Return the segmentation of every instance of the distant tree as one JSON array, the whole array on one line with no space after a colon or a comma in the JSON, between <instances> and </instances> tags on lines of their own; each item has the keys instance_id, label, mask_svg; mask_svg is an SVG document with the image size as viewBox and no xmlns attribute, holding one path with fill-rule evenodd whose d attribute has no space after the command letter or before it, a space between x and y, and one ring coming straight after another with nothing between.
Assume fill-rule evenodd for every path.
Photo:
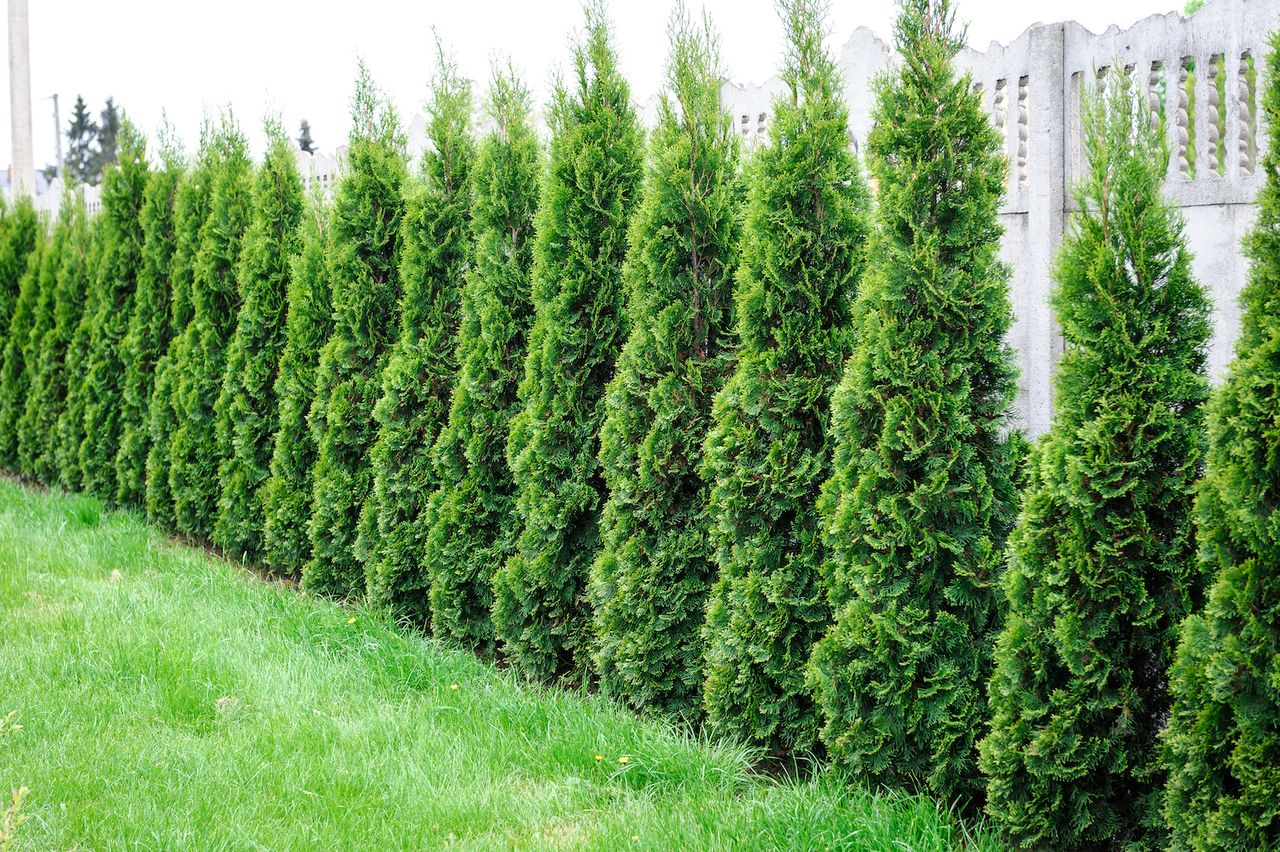
<instances>
[{"instance_id":1,"label":"distant tree","mask_svg":"<svg viewBox=\"0 0 1280 852\"><path fill-rule=\"evenodd\" d=\"M714 576L706 484L699 473L701 443L708 429L712 402L732 368L732 298L737 265L742 195L737 170L737 136L719 98L722 79L717 40L708 23L694 25L681 2L672 18L666 89L649 144L649 164L640 203L632 220L626 266L630 329L606 396L599 457L609 493L601 518L602 548L591 570L590 591L594 606L595 660L603 690L639 710L654 710L692 722L701 718L704 604Z\"/></svg>"},{"instance_id":2,"label":"distant tree","mask_svg":"<svg viewBox=\"0 0 1280 852\"><path fill-rule=\"evenodd\" d=\"M67 490L79 490L85 485L80 453L85 433L86 379L90 356L92 332L102 294L96 283L104 252L105 215L88 217L84 253L78 257L73 252L69 257L70 264L62 269L66 281L59 286L69 292L67 317L70 327L65 361L66 403L58 418L55 459L60 484Z\"/></svg>"},{"instance_id":3,"label":"distant tree","mask_svg":"<svg viewBox=\"0 0 1280 852\"><path fill-rule=\"evenodd\" d=\"M1196 500L1195 517L1201 567L1211 585L1206 606L1184 621L1171 674L1172 714L1164 736L1164 765L1168 773L1163 806L1173 849L1280 849L1280 608L1280 35L1272 35L1267 53L1263 107L1269 130L1256 220L1245 241L1245 253L1251 263L1249 281L1240 298L1242 314L1235 358L1209 407L1206 467Z\"/></svg>"},{"instance_id":4,"label":"distant tree","mask_svg":"<svg viewBox=\"0 0 1280 852\"><path fill-rule=\"evenodd\" d=\"M303 586L317 592L340 595L362 594L366 584L364 569L354 550L360 512L371 490L373 476L368 454L378 434L374 408L382 392L381 375L396 334L400 292L398 245L404 211L404 186L406 182L405 142L395 110L380 96L366 67L361 63L356 86L346 170L335 195L330 230L329 254L333 288L334 331L321 353L312 421L317 431L319 453L313 473L313 498L309 524L311 555L303 573Z\"/></svg>"},{"instance_id":5,"label":"distant tree","mask_svg":"<svg viewBox=\"0 0 1280 852\"><path fill-rule=\"evenodd\" d=\"M107 168L116 162L118 154L118 138L121 126L120 113L113 99L109 96L100 114L95 151L92 158L92 182L96 183L102 180Z\"/></svg>"},{"instance_id":6,"label":"distant tree","mask_svg":"<svg viewBox=\"0 0 1280 852\"><path fill-rule=\"evenodd\" d=\"M178 370L174 385L178 423L169 447L169 478L178 530L196 539L209 540L216 519L220 492L218 474L224 448L218 443L214 409L221 389L230 338L233 333L241 299L236 275L244 236L251 217L254 170L248 154L247 141L231 113L226 112L212 140L219 152L210 173L209 214L200 231L200 242L194 258L191 292L192 318L177 357Z\"/></svg>"},{"instance_id":7,"label":"distant tree","mask_svg":"<svg viewBox=\"0 0 1280 852\"><path fill-rule=\"evenodd\" d=\"M431 451L445 422L457 370L456 338L461 288L470 262L471 169L474 145L470 135L471 87L441 51L428 112L428 148L423 157L422 180L407 193L400 239L400 332L382 375L382 393L374 412L380 432L371 452L373 488L364 512L359 549L366 560L369 599L421 624L428 622L429 573L423 558L428 525L425 505L438 483Z\"/></svg>"},{"instance_id":8,"label":"distant tree","mask_svg":"<svg viewBox=\"0 0 1280 852\"><path fill-rule=\"evenodd\" d=\"M869 197L848 141L848 114L836 64L823 47L825 3L820 0L781 0L780 9L788 44L782 78L787 88L776 101L769 142L751 163L736 299L739 361L714 403L702 472L711 483L708 511L718 576L709 598L705 629L707 680L703 691L709 727L780 755L808 750L816 740L817 716L805 684L805 669L812 646L827 628L830 615L821 580L821 523L816 505L820 487L830 474L833 439L828 424L830 397L853 342L852 308L864 267Z\"/></svg>"},{"instance_id":9,"label":"distant tree","mask_svg":"<svg viewBox=\"0 0 1280 852\"><path fill-rule=\"evenodd\" d=\"M305 119L301 119L299 134L297 139L297 143L301 151L311 154L315 153L316 147L312 138L310 123Z\"/></svg>"},{"instance_id":10,"label":"distant tree","mask_svg":"<svg viewBox=\"0 0 1280 852\"><path fill-rule=\"evenodd\" d=\"M126 121L121 128L122 145L118 162L113 162L102 179L101 253L93 287L97 292L90 329L88 360L84 370L84 435L79 451L84 490L112 503L117 492L114 460L119 448L124 402L124 361L120 344L128 328L142 258L143 235L141 216L148 174L145 137Z\"/></svg>"},{"instance_id":11,"label":"distant tree","mask_svg":"<svg viewBox=\"0 0 1280 852\"><path fill-rule=\"evenodd\" d=\"M18 421L24 408L30 382L30 373L24 359L36 317L41 285L41 267L49 242L42 226L37 232L35 246L27 256L24 270L19 282L19 292L0 352L0 466L11 471L21 473L18 461Z\"/></svg>"},{"instance_id":12,"label":"distant tree","mask_svg":"<svg viewBox=\"0 0 1280 852\"><path fill-rule=\"evenodd\" d=\"M174 246L168 269L169 291L168 344L156 365L152 390L147 409L147 452L145 468L145 503L148 520L170 529L176 529L176 518L170 480L170 453L173 434L177 430L181 417L178 381L182 371L181 356L193 347L191 322L194 312L192 292L196 256L199 249L201 233L209 214L212 197L212 178L218 166L219 148L215 145L212 125L206 122L202 128L199 149L193 162L180 179L174 199Z\"/></svg>"},{"instance_id":13,"label":"distant tree","mask_svg":"<svg viewBox=\"0 0 1280 852\"><path fill-rule=\"evenodd\" d=\"M431 522L423 562L430 567L430 608L433 633L489 655L495 650L491 618L493 573L511 555L518 530L512 478L505 456L506 435L517 406L517 390L533 308L530 283L534 216L538 197L540 147L531 119L530 93L511 68L493 73L487 108L493 127L479 147L472 173L473 210L470 224L475 257L462 292L457 356L459 369L446 424L437 443L436 458L441 487L430 503Z\"/></svg>"},{"instance_id":14,"label":"distant tree","mask_svg":"<svg viewBox=\"0 0 1280 852\"><path fill-rule=\"evenodd\" d=\"M285 339L290 264L298 249L298 227L303 213L304 195L294 151L278 119L269 119L265 128L269 144L253 188L251 223L244 235L236 277L242 302L228 349L221 390L215 409L219 462L218 478L220 493L213 541L234 559L262 560L265 508L258 494L268 475L274 437L278 426L275 382Z\"/></svg>"},{"instance_id":15,"label":"distant tree","mask_svg":"<svg viewBox=\"0 0 1280 852\"><path fill-rule=\"evenodd\" d=\"M588 570L600 547L598 514L605 498L598 457L604 391L626 332L625 297L621 268L626 246L626 227L638 198L644 145L627 84L619 70L603 1L587 4L585 33L574 47L574 77L557 87L550 114L551 150L538 211L533 292L535 315L520 393L522 409L512 421L507 453L517 487L516 507L523 527L513 554L495 576L494 626L509 660L527 674L542 679L584 680L590 668L591 620L587 591Z\"/></svg>"},{"instance_id":16,"label":"distant tree","mask_svg":"<svg viewBox=\"0 0 1280 852\"><path fill-rule=\"evenodd\" d=\"M312 472L317 456L317 438L307 419L317 396L316 374L320 352L332 334L331 280L326 260L330 211L315 183L303 217L297 254L291 259L285 339L274 390L278 403L278 428L273 440L270 474L259 498L264 506L264 547L267 564L285 575L298 577L311 554L307 529L312 505Z\"/></svg>"},{"instance_id":17,"label":"distant tree","mask_svg":"<svg viewBox=\"0 0 1280 852\"><path fill-rule=\"evenodd\" d=\"M65 230L56 276L51 324L37 345L37 358L27 416L32 422L31 428L40 438L33 465L37 478L47 484L64 484L58 458L60 437L59 422L67 405L72 378L68 373L67 352L80 320L83 307L87 260L90 249L90 233L82 192L68 185L60 216L60 224Z\"/></svg>"},{"instance_id":18,"label":"distant tree","mask_svg":"<svg viewBox=\"0 0 1280 852\"><path fill-rule=\"evenodd\" d=\"M1162 195L1169 155L1164 136L1128 74L1108 74L1104 92L1085 100L1085 173L1075 192L1079 211L1059 253L1052 302L1066 345L1055 376L1053 423L1030 456L1021 513L1010 537L1005 583L1009 609L995 649L995 671L990 684L991 726L981 745L980 766L987 778L987 812L1013 845L1026 848L1166 848L1158 804L1163 780L1157 736L1171 712L1167 683L1181 621L1201 600L1203 580L1195 560L1190 510L1204 451L1203 408L1208 392L1204 355L1210 332L1208 295L1194 278L1181 215Z\"/></svg>"},{"instance_id":19,"label":"distant tree","mask_svg":"<svg viewBox=\"0 0 1280 852\"><path fill-rule=\"evenodd\" d=\"M1012 318L1006 268L999 260L1001 206L1008 169L1000 138L967 74L959 73L953 59L964 43L949 0L900 0L894 43L903 62L878 82L866 150L878 193L867 269L855 308L856 342L832 401L833 464L820 504L827 550L824 578L834 623L813 651L811 677L823 722L821 735L832 757L869 783L929 793L948 802L980 802L976 741L987 719L982 697L992 669L991 651L1002 610L1001 577L1005 541L1016 513L1016 437L1009 436L1017 373L1005 338Z\"/></svg>"},{"instance_id":20,"label":"distant tree","mask_svg":"<svg viewBox=\"0 0 1280 852\"><path fill-rule=\"evenodd\" d=\"M152 172L147 183L141 215L143 246L132 315L121 347L125 373L124 380L120 446L115 460L117 479L116 499L123 505L142 505L145 499L146 481L146 460L149 444L149 409L155 378L156 364L167 349L172 331L170 316L170 265L176 245L175 202L184 168L181 149L171 133L162 135L158 169Z\"/></svg>"},{"instance_id":21,"label":"distant tree","mask_svg":"<svg viewBox=\"0 0 1280 852\"><path fill-rule=\"evenodd\" d=\"M1204 4L1206 0L1187 0L1183 12L1184 16L1189 17L1199 10Z\"/></svg>"},{"instance_id":22,"label":"distant tree","mask_svg":"<svg viewBox=\"0 0 1280 852\"><path fill-rule=\"evenodd\" d=\"M71 181L87 184L97 184L96 159L96 149L100 129L98 123L94 121L82 96L77 95L66 133L68 148L64 163L65 173Z\"/></svg>"}]
</instances>

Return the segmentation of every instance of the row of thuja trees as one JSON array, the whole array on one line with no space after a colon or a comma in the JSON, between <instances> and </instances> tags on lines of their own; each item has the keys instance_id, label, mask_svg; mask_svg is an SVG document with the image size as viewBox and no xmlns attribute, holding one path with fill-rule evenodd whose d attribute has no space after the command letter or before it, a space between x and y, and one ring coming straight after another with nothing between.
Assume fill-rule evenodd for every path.
<instances>
[{"instance_id":1,"label":"row of thuja trees","mask_svg":"<svg viewBox=\"0 0 1280 852\"><path fill-rule=\"evenodd\" d=\"M788 47L768 145L744 158L719 98L721 71L710 26L674 16L666 96L646 142L597 5L547 108L548 149L533 128L529 92L509 68L493 75L484 134L472 133L472 89L443 55L429 104L429 148L411 176L398 119L361 70L344 173L331 204L305 196L291 146L275 121L259 166L231 117L209 124L189 162L164 138L157 158L128 124L93 219L71 192L50 229L21 201L0 222L0 462L24 476L144 509L154 523L294 577L316 593L360 597L545 682L592 683L626 703L753 744L775 759L822 751L861 781L982 807L1017 846L1264 846L1280 836L1279 654L1280 472L1280 144L1269 153L1238 361L1211 405L1204 367L1210 304L1191 273L1180 219L1160 194L1168 151L1121 74L1089 102L1080 211L1059 258L1054 305L1068 346L1057 374L1054 427L1029 453L1009 421L1016 376L1005 340L1011 318L997 215L1008 171L999 135L953 60L962 43L947 0L903 0L895 32L900 64L880 81L865 165L876 186L874 202L848 141L848 119L818 0L781 0ZM1280 129L1280 59L1271 59L1266 113Z\"/></svg>"}]
</instances>

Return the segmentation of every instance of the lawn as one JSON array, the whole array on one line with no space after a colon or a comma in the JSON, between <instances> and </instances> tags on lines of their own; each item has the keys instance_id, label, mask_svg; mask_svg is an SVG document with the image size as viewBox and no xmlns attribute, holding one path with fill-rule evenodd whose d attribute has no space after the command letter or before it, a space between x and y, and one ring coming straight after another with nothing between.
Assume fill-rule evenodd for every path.
<instances>
[{"instance_id":1,"label":"lawn","mask_svg":"<svg viewBox=\"0 0 1280 852\"><path fill-rule=\"evenodd\" d=\"M369 612L306 597L196 550L171 543L131 512L105 512L93 498L39 493L0 480L0 721L0 814L0 849L9 790L29 787L15 835L17 849L684 848L914 849L997 848L991 837L967 829L929 800L871 794L827 773L806 782L780 782L751 773L747 754L734 747L700 742L657 722L639 720L598 697L535 689L469 655L397 628Z\"/></svg>"}]
</instances>

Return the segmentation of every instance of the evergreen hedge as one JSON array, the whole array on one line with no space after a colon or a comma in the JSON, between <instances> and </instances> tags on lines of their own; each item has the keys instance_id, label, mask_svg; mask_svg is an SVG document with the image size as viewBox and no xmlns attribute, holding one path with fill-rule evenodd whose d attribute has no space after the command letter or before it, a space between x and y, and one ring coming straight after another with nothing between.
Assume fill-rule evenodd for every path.
<instances>
[{"instance_id":1,"label":"evergreen hedge","mask_svg":"<svg viewBox=\"0 0 1280 852\"><path fill-rule=\"evenodd\" d=\"M60 483L66 490L80 490L85 482L81 462L80 449L85 433L86 374L90 353L92 329L102 291L95 284L103 255L105 218L99 215L91 218L86 226L85 249L82 255L72 254L62 272L65 278L61 285L68 296L67 322L71 324L63 372L66 384L66 403L58 418L55 457Z\"/></svg>"},{"instance_id":2,"label":"evergreen hedge","mask_svg":"<svg viewBox=\"0 0 1280 852\"><path fill-rule=\"evenodd\" d=\"M119 146L116 161L107 167L101 186L100 256L93 283L95 293L83 387L84 433L78 453L84 490L111 504L117 493L115 462L120 440L124 397L125 371L121 344L129 324L142 256L143 234L140 214L149 175L145 137L126 119L117 137Z\"/></svg>"},{"instance_id":3,"label":"evergreen hedge","mask_svg":"<svg viewBox=\"0 0 1280 852\"><path fill-rule=\"evenodd\" d=\"M1165 739L1164 761L1168 774L1163 807L1174 849L1263 849L1280 847L1280 587L1280 47L1280 35L1272 35L1262 104L1269 129L1257 218L1243 246L1251 264L1249 283L1240 298L1243 310L1235 360L1208 409L1209 435L1205 474L1198 493L1195 514L1201 566L1211 584L1206 607L1185 621L1171 676L1174 704Z\"/></svg>"},{"instance_id":4,"label":"evergreen hedge","mask_svg":"<svg viewBox=\"0 0 1280 852\"><path fill-rule=\"evenodd\" d=\"M642 134L619 69L602 3L588 5L585 35L575 46L572 84L559 84L552 103L550 160L537 215L533 289L535 311L523 380L519 389L521 409L512 422L507 452L517 488L516 506L522 527L515 552L495 575L494 625L509 660L527 674L542 679L582 679L590 667L591 623L586 587L589 567L599 548L598 514L605 497L598 459L604 390L613 373L616 355L625 336L625 296L621 273L627 225L638 195L642 166Z\"/></svg>"},{"instance_id":5,"label":"evergreen hedge","mask_svg":"<svg viewBox=\"0 0 1280 852\"><path fill-rule=\"evenodd\" d=\"M705 628L707 678L703 695L710 728L778 754L808 750L816 740L817 718L804 679L811 647L828 625L829 611L819 576L823 558L816 502L820 486L829 477L832 441L828 425L830 394L853 342L851 310L864 263L869 197L849 143L848 117L836 64L825 50L822 0L781 0L780 9L788 46L782 77L787 91L775 101L768 143L752 162L736 293L738 363L714 403L701 474L711 483L708 512L718 575L709 598Z\"/></svg>"},{"instance_id":6,"label":"evergreen hedge","mask_svg":"<svg viewBox=\"0 0 1280 852\"><path fill-rule=\"evenodd\" d=\"M7 341L8 331L20 292L22 278L26 271L30 254L35 250L40 224L30 198L22 197L16 202L3 208L0 220L0 349Z\"/></svg>"},{"instance_id":7,"label":"evergreen hedge","mask_svg":"<svg viewBox=\"0 0 1280 852\"><path fill-rule=\"evenodd\" d=\"M216 519L219 490L218 472L225 448L218 443L214 409L222 383L230 341L241 301L237 273L243 237L250 220L254 173L245 138L231 115L225 113L211 143L219 150L209 174L210 195L208 216L199 232L199 246L194 257L190 293L192 316L176 358L178 369L174 381L174 399L178 420L169 445L169 478L178 530L198 540L210 540Z\"/></svg>"},{"instance_id":8,"label":"evergreen hedge","mask_svg":"<svg viewBox=\"0 0 1280 852\"><path fill-rule=\"evenodd\" d=\"M20 278L18 293L0 354L0 464L9 470L19 470L18 457L18 422L29 390L30 378L24 359L35 321L41 286L41 267L47 253L49 240L42 225L37 232L34 246L27 256L24 270Z\"/></svg>"},{"instance_id":9,"label":"evergreen hedge","mask_svg":"<svg viewBox=\"0 0 1280 852\"><path fill-rule=\"evenodd\" d=\"M148 446L146 460L145 502L148 520L171 529L177 528L173 493L170 482L170 456L172 440L181 418L178 380L184 369L183 353L192 349L193 285L196 255L212 198L212 177L218 165L219 150L214 143L212 125L206 123L202 128L200 145L194 161L180 179L174 200L174 247L169 266L169 323L167 347L156 365L147 415Z\"/></svg>"},{"instance_id":10,"label":"evergreen hedge","mask_svg":"<svg viewBox=\"0 0 1280 852\"><path fill-rule=\"evenodd\" d=\"M659 104L658 123L649 140L649 161L641 199L632 221L626 267L631 330L618 358L617 374L608 387L599 458L609 495L600 517L602 548L591 570L590 589L594 607L595 663L603 690L635 708L656 710L693 722L701 716L702 652L701 631L714 562L707 513L707 487L698 470L713 400L732 368L732 297L737 266L742 194L737 174L737 136L720 102L721 73L717 40L708 23L694 25L680 5L672 19L666 93Z\"/></svg>"},{"instance_id":11,"label":"evergreen hedge","mask_svg":"<svg viewBox=\"0 0 1280 852\"><path fill-rule=\"evenodd\" d=\"M317 433L318 455L313 474L313 495L309 526L311 554L303 572L303 585L316 592L340 595L362 594L366 585L365 571L354 550L360 512L370 493L373 478L368 454L378 434L373 410L381 393L381 374L396 333L396 313L401 293L398 258L406 178L405 143L394 108L382 101L367 70L361 64L353 104L353 124L347 154L347 169L336 191L330 227L330 252L334 329L320 356L316 397L311 418Z\"/></svg>"},{"instance_id":12,"label":"evergreen hedge","mask_svg":"<svg viewBox=\"0 0 1280 852\"><path fill-rule=\"evenodd\" d=\"M278 429L275 381L285 340L287 299L291 260L297 251L304 201L302 184L292 143L277 118L266 121L268 149L256 176L251 203L251 222L242 239L236 277L242 302L228 349L221 391L215 405L215 429L219 461L218 478L220 492L213 542L234 559L262 560L265 506L258 495L268 476L274 437Z\"/></svg>"},{"instance_id":13,"label":"evergreen hedge","mask_svg":"<svg viewBox=\"0 0 1280 852\"><path fill-rule=\"evenodd\" d=\"M540 172L540 146L531 122L530 93L511 70L493 75L487 108L494 127L479 145L471 172L473 264L462 288L457 352L458 372L446 425L438 439L435 458L441 485L429 504L432 512L423 560L430 568L430 617L434 633L490 656L495 642L491 619L493 574L513 552L518 529L512 476L505 457L506 437L518 404L517 389L533 312L531 293L532 239Z\"/></svg>"},{"instance_id":14,"label":"evergreen hedge","mask_svg":"<svg viewBox=\"0 0 1280 852\"><path fill-rule=\"evenodd\" d=\"M268 478L260 496L264 512L263 542L266 561L271 567L289 576L299 576L311 553L307 528L312 502L312 471L317 455L317 439L307 419L316 395L316 373L320 351L332 333L331 281L326 259L330 212L327 203L318 195L318 184L306 207L300 227L298 253L291 259L284 344L274 389L278 404L278 427L274 438Z\"/></svg>"},{"instance_id":15,"label":"evergreen hedge","mask_svg":"<svg viewBox=\"0 0 1280 852\"><path fill-rule=\"evenodd\" d=\"M1087 99L1084 112L1086 172L1075 194L1080 208L1059 255L1052 303L1067 346L1056 373L1053 426L1031 453L1020 517L1010 539L1006 584L1009 611L995 650L997 663L990 687L991 731L981 744L981 767L987 778L987 812L1014 845L1030 848L1079 848L1100 845L1162 847L1158 804L1161 775L1156 737L1170 710L1166 675L1174 653L1179 622L1200 600L1201 573L1194 562L1191 519L1192 496L1201 467L1206 344L1210 333L1208 296L1193 278L1180 215L1161 195L1169 157L1162 128L1153 124L1144 94L1135 91L1127 74L1108 74L1105 94Z\"/></svg>"},{"instance_id":16,"label":"evergreen hedge","mask_svg":"<svg viewBox=\"0 0 1280 852\"><path fill-rule=\"evenodd\" d=\"M419 624L428 622L429 569L423 558L429 526L425 505L438 484L431 449L447 417L457 366L456 340L461 286L472 256L468 226L471 204L470 172L474 147L470 136L471 86L441 52L428 113L428 150L423 154L422 179L407 192L400 239L400 332L382 375L382 393L374 412L380 430L370 455L373 474L372 492L363 519L360 548L367 562L369 600Z\"/></svg>"},{"instance_id":17,"label":"evergreen hedge","mask_svg":"<svg viewBox=\"0 0 1280 852\"><path fill-rule=\"evenodd\" d=\"M832 403L833 466L820 502L828 554L823 577L835 620L813 651L811 677L823 724L821 735L832 757L874 786L904 787L952 801L981 799L976 742L987 720L983 695L993 667L991 649L1000 621L1003 548L1016 512L1015 441L1008 436L1016 376L1006 337L1011 321L1006 268L998 259L1001 230L997 217L1008 172L1002 141L968 75L957 74L952 57L964 46L949 0L903 0L894 33L901 64L877 82L872 131L867 139L868 165L878 187L868 265L855 309L856 344Z\"/></svg>"},{"instance_id":18,"label":"evergreen hedge","mask_svg":"<svg viewBox=\"0 0 1280 852\"><path fill-rule=\"evenodd\" d=\"M141 259L132 314L122 347L125 372L120 446L115 459L117 485L116 500L125 505L143 505L146 489L146 461L149 444L149 409L158 361L168 346L172 329L170 318L170 266L177 242L175 202L184 167L180 149L174 139L162 137L159 155L159 168L149 176L140 216L143 239Z\"/></svg>"},{"instance_id":19,"label":"evergreen hedge","mask_svg":"<svg viewBox=\"0 0 1280 852\"><path fill-rule=\"evenodd\" d=\"M21 358L26 377L27 392L18 403L16 424L17 468L22 474L46 485L51 481L51 465L38 469L38 460L42 455L47 456L47 428L40 427L48 375L42 372L41 344L53 326L58 274L66 247L69 219L72 214L74 196L69 191L64 194L58 213L53 221L40 258L36 299L31 327L21 352Z\"/></svg>"},{"instance_id":20,"label":"evergreen hedge","mask_svg":"<svg viewBox=\"0 0 1280 852\"><path fill-rule=\"evenodd\" d=\"M61 232L61 246L54 275L54 288L49 325L36 343L31 392L22 420L33 435L31 466L39 482L52 485L61 481L61 473L58 463L58 420L66 405L69 381L66 362L68 348L82 311L85 260L88 249L89 233L82 193L77 189L68 188L61 205L57 227Z\"/></svg>"}]
</instances>

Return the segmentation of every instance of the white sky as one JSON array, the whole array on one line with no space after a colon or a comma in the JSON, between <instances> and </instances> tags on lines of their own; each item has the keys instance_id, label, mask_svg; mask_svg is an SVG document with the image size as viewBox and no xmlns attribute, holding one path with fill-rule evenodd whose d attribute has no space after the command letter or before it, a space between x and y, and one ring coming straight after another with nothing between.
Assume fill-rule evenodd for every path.
<instances>
[{"instance_id":1,"label":"white sky","mask_svg":"<svg viewBox=\"0 0 1280 852\"><path fill-rule=\"evenodd\" d=\"M217 0L29 0L36 169L55 159L52 105L44 97L59 93L64 130L77 92L83 94L95 114L112 94L139 126L153 135L165 109L191 150L205 109L231 103L257 152L263 147L260 120L267 110L279 111L293 136L301 118L309 119L319 149L330 152L346 139L348 106L357 56L363 57L406 121L420 109L435 62L431 29L434 25L466 75L482 83L488 80L491 57L510 55L538 96L548 91L552 70L567 65L568 35L582 22L580 0L345 0ZM1008 42L1034 22L1074 18L1096 32L1113 23L1124 27L1149 14L1181 8L1181 0L956 0L959 19L969 22L970 44L984 46L993 40ZM721 35L723 62L733 80L761 82L775 73L781 54L780 28L771 0L704 0ZM659 91L667 46L666 23L675 0L612 0L611 13L622 67L638 101ZM888 39L895 8L893 0L832 0L829 47L836 50L860 24ZM8 68L3 62L4 85L0 92L0 163L10 162ZM688 0L689 9L698 10L700 0Z\"/></svg>"}]
</instances>

